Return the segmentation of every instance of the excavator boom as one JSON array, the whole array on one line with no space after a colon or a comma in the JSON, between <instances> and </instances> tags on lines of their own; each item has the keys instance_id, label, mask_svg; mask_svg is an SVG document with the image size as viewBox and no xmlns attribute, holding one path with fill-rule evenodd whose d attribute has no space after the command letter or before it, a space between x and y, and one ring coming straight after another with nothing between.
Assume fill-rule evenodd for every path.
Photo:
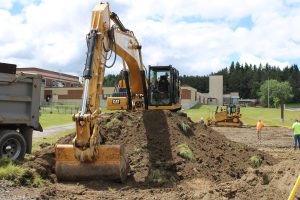
<instances>
[{"instance_id":1,"label":"excavator boom","mask_svg":"<svg viewBox=\"0 0 300 200\"><path fill-rule=\"evenodd\" d=\"M84 79L84 88L81 111L73 116L73 120L76 124L76 134L72 145L68 145L58 144L55 149L56 159L55 169L58 180L65 180L69 181L82 180L103 179L118 180L125 181L129 168L128 160L123 145L100 145L101 140L100 129L99 125L97 121L100 117L100 100L99 96L101 95L107 56L110 49L119 54L122 58L135 60L132 56L132 50L125 51L118 44L128 33L117 32L116 28L112 28L110 24L110 12L108 3L98 3L94 9L92 15L91 29L87 37L87 41L88 49L85 67L83 75ZM140 92L137 86L134 91ZM136 61L138 67L141 64ZM137 67L136 71L140 68Z\"/></svg>"}]
</instances>

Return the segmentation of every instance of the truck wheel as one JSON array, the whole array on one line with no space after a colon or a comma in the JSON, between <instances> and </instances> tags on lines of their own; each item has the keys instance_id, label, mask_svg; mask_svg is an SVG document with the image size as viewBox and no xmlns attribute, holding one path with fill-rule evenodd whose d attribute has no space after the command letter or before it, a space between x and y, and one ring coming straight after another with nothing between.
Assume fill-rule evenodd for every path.
<instances>
[{"instance_id":1,"label":"truck wheel","mask_svg":"<svg viewBox=\"0 0 300 200\"><path fill-rule=\"evenodd\" d=\"M26 150L26 142L24 138L21 134L14 130L3 130L0 134L0 157L3 157L8 158L14 160L22 161L24 158Z\"/></svg>"}]
</instances>

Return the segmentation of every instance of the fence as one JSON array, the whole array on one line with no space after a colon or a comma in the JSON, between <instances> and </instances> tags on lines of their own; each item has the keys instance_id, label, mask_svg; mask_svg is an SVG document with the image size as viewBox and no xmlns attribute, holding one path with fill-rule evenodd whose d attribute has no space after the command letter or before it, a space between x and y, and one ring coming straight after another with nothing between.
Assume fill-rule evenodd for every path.
<instances>
[{"instance_id":1,"label":"fence","mask_svg":"<svg viewBox=\"0 0 300 200\"><path fill-rule=\"evenodd\" d=\"M45 105L40 107L42 112L42 113L59 114L74 114L78 113L81 109L81 106L79 105Z\"/></svg>"}]
</instances>

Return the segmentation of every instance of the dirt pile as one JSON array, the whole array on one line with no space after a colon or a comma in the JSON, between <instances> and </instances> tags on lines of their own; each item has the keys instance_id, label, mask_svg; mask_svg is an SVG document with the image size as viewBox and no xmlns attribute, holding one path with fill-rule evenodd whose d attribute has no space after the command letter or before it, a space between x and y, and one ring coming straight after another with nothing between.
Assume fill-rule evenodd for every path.
<instances>
[{"instance_id":1,"label":"dirt pile","mask_svg":"<svg viewBox=\"0 0 300 200\"><path fill-rule=\"evenodd\" d=\"M54 183L58 181L57 180L55 173L55 149L54 145L51 145L47 143L43 143L39 146L43 149L42 150L34 154L35 155L22 165L27 168L35 169L37 173L41 176L41 178L49 180ZM60 144L67 144L71 142L75 135L76 134L71 134L59 139L57 143Z\"/></svg>"},{"instance_id":2,"label":"dirt pile","mask_svg":"<svg viewBox=\"0 0 300 200\"><path fill-rule=\"evenodd\" d=\"M193 178L205 178L216 183L225 182L240 178L245 174L250 166L249 162L249 158L254 155L259 155L263 160L263 165L271 165L276 162L271 156L241 144L230 141L220 134L202 124L192 122L184 113L176 113L168 111L133 111L131 112L119 112L103 115L100 121L103 143L108 144L125 144L130 163L130 167L129 182L141 184L153 184L173 183L179 180L183 180ZM54 151L54 147L50 146L35 155L34 159L23 165L36 169L41 176L54 182L56 181L54 170L55 158ZM180 154L180 145L184 145L188 147L193 154L189 159L183 158ZM70 143L75 135L73 134L61 139L58 143Z\"/></svg>"},{"instance_id":3,"label":"dirt pile","mask_svg":"<svg viewBox=\"0 0 300 200\"><path fill-rule=\"evenodd\" d=\"M223 182L235 179L241 178L246 172L249 167L249 158L254 155L259 155L263 160L263 164L272 165L275 161L273 158L266 154L238 143L232 142L213 130L201 124L192 122L184 113L176 113L168 111L141 111L137 112L121 112L109 114L109 116L102 118L100 122L102 128L101 133L106 144L125 144L127 153L129 157L131 169L130 173L136 182L148 182L157 179L156 181L180 180L198 177L204 177L215 182ZM193 153L193 160L188 160L178 155L180 150L178 145L186 144Z\"/></svg>"}]
</instances>

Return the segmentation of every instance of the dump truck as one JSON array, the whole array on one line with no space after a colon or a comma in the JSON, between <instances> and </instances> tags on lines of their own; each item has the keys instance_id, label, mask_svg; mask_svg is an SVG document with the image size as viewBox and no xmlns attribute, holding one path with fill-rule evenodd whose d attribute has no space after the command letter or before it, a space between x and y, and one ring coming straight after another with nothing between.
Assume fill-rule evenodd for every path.
<instances>
[{"instance_id":1,"label":"dump truck","mask_svg":"<svg viewBox=\"0 0 300 200\"><path fill-rule=\"evenodd\" d=\"M43 130L39 122L39 111L42 79L42 75L22 73L16 73L16 65L4 63L0 63L0 157L5 157L14 160L22 161L26 153L31 153L32 149L32 140L33 130L41 131Z\"/></svg>"}]
</instances>

